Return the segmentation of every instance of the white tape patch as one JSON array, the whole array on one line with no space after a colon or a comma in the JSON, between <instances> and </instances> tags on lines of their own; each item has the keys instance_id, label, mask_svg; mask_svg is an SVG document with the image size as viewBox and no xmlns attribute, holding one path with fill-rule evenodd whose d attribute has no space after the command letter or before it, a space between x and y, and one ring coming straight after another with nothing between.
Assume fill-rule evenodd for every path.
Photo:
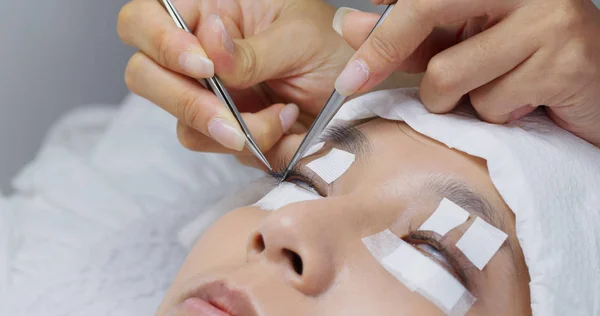
<instances>
[{"instance_id":1,"label":"white tape patch","mask_svg":"<svg viewBox=\"0 0 600 316\"><path fill-rule=\"evenodd\" d=\"M409 290L417 292L437 306L448 315L457 316L464 316L476 300L470 293L453 275L440 265L388 230L362 239L367 248L386 270L405 285Z\"/></svg>"},{"instance_id":2,"label":"white tape patch","mask_svg":"<svg viewBox=\"0 0 600 316\"><path fill-rule=\"evenodd\" d=\"M421 231L432 231L442 236L446 235L451 230L467 221L470 214L466 211L446 198L443 198L438 207L430 217L423 223L419 229Z\"/></svg>"},{"instance_id":3,"label":"white tape patch","mask_svg":"<svg viewBox=\"0 0 600 316\"><path fill-rule=\"evenodd\" d=\"M493 226L489 224L478 216L456 244L456 245L465 255L479 270L483 270L487 264L496 253L507 238L507 234Z\"/></svg>"},{"instance_id":4,"label":"white tape patch","mask_svg":"<svg viewBox=\"0 0 600 316\"><path fill-rule=\"evenodd\" d=\"M397 236L388 229L370 236L363 238L362 241L372 255L379 261L390 254L396 249L404 242Z\"/></svg>"},{"instance_id":5,"label":"white tape patch","mask_svg":"<svg viewBox=\"0 0 600 316\"><path fill-rule=\"evenodd\" d=\"M333 148L327 155L312 161L306 165L310 169L323 179L326 183L330 184L347 171L355 160L355 155L339 149Z\"/></svg>"},{"instance_id":6,"label":"white tape patch","mask_svg":"<svg viewBox=\"0 0 600 316\"><path fill-rule=\"evenodd\" d=\"M310 147L306 153L301 157L304 158L313 154L317 152L322 149L325 143L324 142L320 142Z\"/></svg>"},{"instance_id":7,"label":"white tape patch","mask_svg":"<svg viewBox=\"0 0 600 316\"><path fill-rule=\"evenodd\" d=\"M302 201L314 200L322 198L320 195L309 191L289 182L283 182L267 194L252 206L257 206L264 210L276 210L286 205Z\"/></svg>"}]
</instances>

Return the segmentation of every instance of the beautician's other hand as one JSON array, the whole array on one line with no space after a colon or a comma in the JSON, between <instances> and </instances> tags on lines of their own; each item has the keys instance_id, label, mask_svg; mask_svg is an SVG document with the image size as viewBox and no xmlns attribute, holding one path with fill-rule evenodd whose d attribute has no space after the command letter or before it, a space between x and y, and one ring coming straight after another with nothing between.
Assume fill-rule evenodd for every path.
<instances>
[{"instance_id":1,"label":"beautician's other hand","mask_svg":"<svg viewBox=\"0 0 600 316\"><path fill-rule=\"evenodd\" d=\"M260 148L266 153L285 136L285 132L295 133L303 132L323 105L331 92L335 79L353 52L343 39L330 27L335 9L320 0L223 0L217 1L175 0L174 3L195 35L190 34L178 28L157 0L134 0L123 7L119 15L118 32L123 41L140 49L130 60L125 75L127 85L133 92L154 102L179 119L178 136L183 145L193 150L237 154L238 158L253 155L244 148L244 137L231 114L217 98L192 78L208 78L216 72L228 88ZM296 123L297 119L305 123L303 127ZM294 103L286 106L281 102Z\"/></svg>"},{"instance_id":2,"label":"beautician's other hand","mask_svg":"<svg viewBox=\"0 0 600 316\"><path fill-rule=\"evenodd\" d=\"M475 109L484 120L495 123L503 123L522 117L540 105L546 105L549 116L560 126L595 144L600 146L600 10L589 0L410 0L398 2L392 12L380 27L364 42L369 31L378 19L377 15L341 9L336 15L334 26L354 48L360 48L336 83L337 89L347 94L370 90L395 70L424 73L420 91L421 100L430 111L438 113L450 111L464 95L468 94ZM388 1L373 0L377 5Z\"/></svg>"}]
</instances>

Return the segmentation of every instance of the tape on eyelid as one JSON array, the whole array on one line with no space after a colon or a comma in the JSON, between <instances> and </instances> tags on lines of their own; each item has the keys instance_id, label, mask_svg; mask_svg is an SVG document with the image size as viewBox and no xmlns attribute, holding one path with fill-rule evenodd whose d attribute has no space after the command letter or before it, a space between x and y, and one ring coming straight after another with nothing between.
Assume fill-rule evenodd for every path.
<instances>
[{"instance_id":1,"label":"tape on eyelid","mask_svg":"<svg viewBox=\"0 0 600 316\"><path fill-rule=\"evenodd\" d=\"M428 219L423 223L419 229L421 231L432 231L442 236L443 236L451 230L467 221L470 214L466 211L446 198L443 198L438 207Z\"/></svg>"},{"instance_id":2,"label":"tape on eyelid","mask_svg":"<svg viewBox=\"0 0 600 316\"><path fill-rule=\"evenodd\" d=\"M293 203L304 201L320 199L322 197L315 193L309 191L289 182L283 182L267 194L252 206L257 206L264 210L276 210L286 205Z\"/></svg>"},{"instance_id":3,"label":"tape on eyelid","mask_svg":"<svg viewBox=\"0 0 600 316\"><path fill-rule=\"evenodd\" d=\"M388 230L376 234L362 239L367 248L386 270L405 285L409 290L417 292L440 308L445 314L453 316L464 316L476 300L464 286L445 269Z\"/></svg>"},{"instance_id":4,"label":"tape on eyelid","mask_svg":"<svg viewBox=\"0 0 600 316\"><path fill-rule=\"evenodd\" d=\"M304 158L313 154L317 152L322 149L325 143L323 142L319 142L309 148L307 152L306 152L302 158Z\"/></svg>"},{"instance_id":5,"label":"tape on eyelid","mask_svg":"<svg viewBox=\"0 0 600 316\"><path fill-rule=\"evenodd\" d=\"M306 165L310 169L323 179L326 183L330 184L347 171L355 160L355 155L335 148L333 148L328 154L318 159L312 161Z\"/></svg>"},{"instance_id":6,"label":"tape on eyelid","mask_svg":"<svg viewBox=\"0 0 600 316\"><path fill-rule=\"evenodd\" d=\"M507 238L507 234L493 226L477 216L474 221L456 244L456 247L460 249L464 254L479 270L483 270L487 264L496 253Z\"/></svg>"}]
</instances>

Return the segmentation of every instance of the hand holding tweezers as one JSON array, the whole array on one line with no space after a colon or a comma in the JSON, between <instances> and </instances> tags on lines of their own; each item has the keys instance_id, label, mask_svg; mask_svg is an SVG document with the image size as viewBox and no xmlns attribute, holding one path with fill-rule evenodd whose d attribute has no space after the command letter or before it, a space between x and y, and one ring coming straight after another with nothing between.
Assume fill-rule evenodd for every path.
<instances>
[{"instance_id":1,"label":"hand holding tweezers","mask_svg":"<svg viewBox=\"0 0 600 316\"><path fill-rule=\"evenodd\" d=\"M285 171L281 181L285 180L289 173L298 162L322 133L328 124L333 118L347 98L339 93L334 88L334 90L323 108L320 112L310 128L307 134L301 143ZM371 31L369 35L384 21L396 4L392 4L387 7L378 21Z\"/></svg>"},{"instance_id":2,"label":"hand holding tweezers","mask_svg":"<svg viewBox=\"0 0 600 316\"><path fill-rule=\"evenodd\" d=\"M229 108L239 125L246 138L246 146L269 170L273 170L266 158L254 140L249 130L235 104L231 97L217 76L216 75L211 78L206 79L202 79L205 86L209 89ZM178 27L188 32L192 33L183 19L171 1L172 0L159 0L159 1L172 18Z\"/></svg>"}]
</instances>

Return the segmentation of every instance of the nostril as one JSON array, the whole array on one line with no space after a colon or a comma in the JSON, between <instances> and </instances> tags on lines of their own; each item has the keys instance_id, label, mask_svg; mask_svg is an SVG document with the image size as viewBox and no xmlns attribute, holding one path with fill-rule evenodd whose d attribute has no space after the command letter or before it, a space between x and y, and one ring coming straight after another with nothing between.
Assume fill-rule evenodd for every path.
<instances>
[{"instance_id":1,"label":"nostril","mask_svg":"<svg viewBox=\"0 0 600 316\"><path fill-rule=\"evenodd\" d=\"M301 276L303 272L303 265L301 257L295 252L288 249L283 249L283 254L289 259L291 264L292 264L294 270L297 274Z\"/></svg>"},{"instance_id":2,"label":"nostril","mask_svg":"<svg viewBox=\"0 0 600 316\"><path fill-rule=\"evenodd\" d=\"M256 234L256 235L253 239L252 244L252 248L256 253L260 253L264 251L265 247L265 245L264 240L262 234Z\"/></svg>"}]
</instances>

